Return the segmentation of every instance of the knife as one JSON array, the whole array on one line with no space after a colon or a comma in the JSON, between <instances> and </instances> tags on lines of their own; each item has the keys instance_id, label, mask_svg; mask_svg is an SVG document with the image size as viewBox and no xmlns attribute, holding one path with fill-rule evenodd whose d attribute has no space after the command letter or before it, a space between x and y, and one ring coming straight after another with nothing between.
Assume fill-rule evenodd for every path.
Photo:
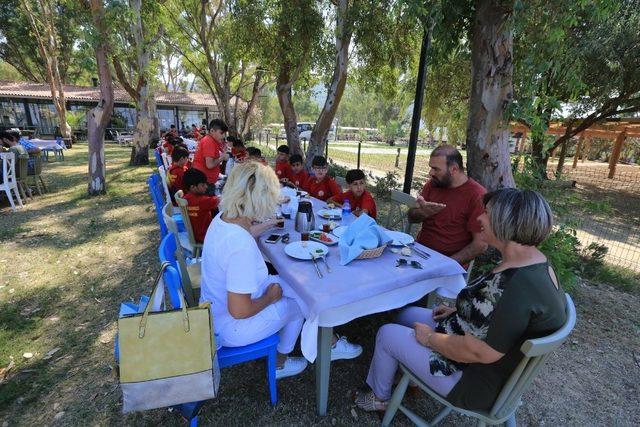
<instances>
[{"instance_id":1,"label":"knife","mask_svg":"<svg viewBox=\"0 0 640 427\"><path fill-rule=\"evenodd\" d=\"M413 246L410 246L404 243L400 242L403 246L410 249L414 251L420 256L425 259L429 259L431 255Z\"/></svg>"},{"instance_id":2,"label":"knife","mask_svg":"<svg viewBox=\"0 0 640 427\"><path fill-rule=\"evenodd\" d=\"M318 277L323 278L323 276L319 268L315 255L310 251L309 253L313 262L315 268L318 275Z\"/></svg>"}]
</instances>

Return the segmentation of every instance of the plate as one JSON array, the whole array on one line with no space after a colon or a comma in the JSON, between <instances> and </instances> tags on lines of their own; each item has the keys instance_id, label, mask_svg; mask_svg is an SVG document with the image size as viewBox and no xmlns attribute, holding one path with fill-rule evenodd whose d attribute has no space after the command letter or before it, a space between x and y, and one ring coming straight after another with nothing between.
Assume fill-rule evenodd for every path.
<instances>
[{"instance_id":1,"label":"plate","mask_svg":"<svg viewBox=\"0 0 640 427\"><path fill-rule=\"evenodd\" d=\"M302 260L312 260L310 252L313 252L319 256L328 254L328 247L323 244L312 241L308 241L306 247L301 246L304 242L298 241L286 245L284 249L286 254L294 258Z\"/></svg>"},{"instance_id":2,"label":"plate","mask_svg":"<svg viewBox=\"0 0 640 427\"><path fill-rule=\"evenodd\" d=\"M339 239L338 237L329 233L324 232L320 230L315 230L310 233L310 239L317 242L330 246L334 245L338 243ZM323 241L319 236L321 235L324 234L331 241ZM313 237L316 236L318 237Z\"/></svg>"},{"instance_id":3,"label":"plate","mask_svg":"<svg viewBox=\"0 0 640 427\"><path fill-rule=\"evenodd\" d=\"M385 230L386 234L393 239L389 244L392 246L399 246L408 245L414 242L414 238L410 235L402 232Z\"/></svg>"},{"instance_id":4,"label":"plate","mask_svg":"<svg viewBox=\"0 0 640 427\"><path fill-rule=\"evenodd\" d=\"M305 197L309 195L310 194L306 191L302 190L295 190L296 192L296 196L301 197Z\"/></svg>"},{"instance_id":5,"label":"plate","mask_svg":"<svg viewBox=\"0 0 640 427\"><path fill-rule=\"evenodd\" d=\"M339 238L345 233L348 228L348 226L338 226L340 227L336 227L332 232L332 234L333 234Z\"/></svg>"},{"instance_id":6,"label":"plate","mask_svg":"<svg viewBox=\"0 0 640 427\"><path fill-rule=\"evenodd\" d=\"M342 213L341 209L335 208L337 209L321 209L318 211L318 215L323 218L326 219L340 219L341 217L341 213Z\"/></svg>"}]
</instances>

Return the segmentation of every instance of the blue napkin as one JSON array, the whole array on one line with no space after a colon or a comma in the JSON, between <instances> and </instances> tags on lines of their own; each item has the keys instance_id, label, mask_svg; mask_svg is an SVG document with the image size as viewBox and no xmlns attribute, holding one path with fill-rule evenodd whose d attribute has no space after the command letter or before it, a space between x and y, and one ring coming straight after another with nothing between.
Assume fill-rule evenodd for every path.
<instances>
[{"instance_id":1,"label":"blue napkin","mask_svg":"<svg viewBox=\"0 0 640 427\"><path fill-rule=\"evenodd\" d=\"M363 214L352 223L341 237L339 243L339 248L341 260L341 265L346 265L360 255L364 250L377 248L393 240L385 233L384 229L376 224L375 220L366 214Z\"/></svg>"}]
</instances>

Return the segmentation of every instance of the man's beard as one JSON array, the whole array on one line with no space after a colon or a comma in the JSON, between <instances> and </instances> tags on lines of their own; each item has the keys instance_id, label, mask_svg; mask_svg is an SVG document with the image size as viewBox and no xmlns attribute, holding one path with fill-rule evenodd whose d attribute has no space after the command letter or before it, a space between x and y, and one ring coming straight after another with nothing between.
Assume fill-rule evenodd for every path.
<instances>
[{"instance_id":1,"label":"man's beard","mask_svg":"<svg viewBox=\"0 0 640 427\"><path fill-rule=\"evenodd\" d=\"M434 186L440 188L449 188L452 182L452 177L450 172L448 172L440 179L434 176L431 179Z\"/></svg>"}]
</instances>

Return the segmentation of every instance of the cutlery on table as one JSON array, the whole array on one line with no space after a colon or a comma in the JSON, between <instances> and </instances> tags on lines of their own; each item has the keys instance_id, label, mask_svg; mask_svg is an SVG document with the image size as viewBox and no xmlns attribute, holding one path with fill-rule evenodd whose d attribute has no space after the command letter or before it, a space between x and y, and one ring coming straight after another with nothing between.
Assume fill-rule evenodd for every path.
<instances>
[{"instance_id":1,"label":"cutlery on table","mask_svg":"<svg viewBox=\"0 0 640 427\"><path fill-rule=\"evenodd\" d=\"M324 262L327 272L330 273L332 272L330 267L326 259L326 255L322 255L317 257L319 258Z\"/></svg>"},{"instance_id":2,"label":"cutlery on table","mask_svg":"<svg viewBox=\"0 0 640 427\"><path fill-rule=\"evenodd\" d=\"M402 242L400 242L403 246L412 250L417 254L423 258L425 259L429 259L431 255L419 249L412 245L413 246L410 246Z\"/></svg>"},{"instance_id":3,"label":"cutlery on table","mask_svg":"<svg viewBox=\"0 0 640 427\"><path fill-rule=\"evenodd\" d=\"M309 253L313 262L315 268L319 278L322 278L323 276L319 268L316 257L310 250Z\"/></svg>"}]
</instances>

